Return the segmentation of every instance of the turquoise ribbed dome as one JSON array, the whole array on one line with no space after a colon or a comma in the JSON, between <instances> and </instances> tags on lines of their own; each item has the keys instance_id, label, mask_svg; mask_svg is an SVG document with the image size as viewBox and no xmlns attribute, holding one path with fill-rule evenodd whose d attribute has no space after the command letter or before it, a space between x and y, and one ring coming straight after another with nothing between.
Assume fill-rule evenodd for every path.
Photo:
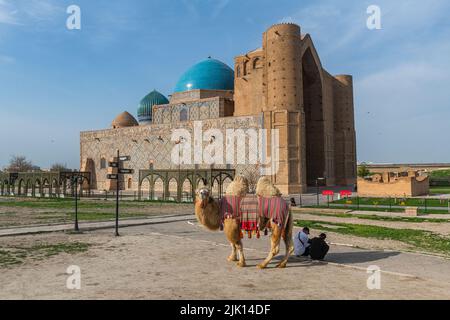
<instances>
[{"instance_id":1,"label":"turquoise ribbed dome","mask_svg":"<svg viewBox=\"0 0 450 320\"><path fill-rule=\"evenodd\" d=\"M138 116L139 122L143 122L143 123L152 121L152 107L156 105L162 105L169 104L169 100L162 94L158 91L154 90L141 100L138 110Z\"/></svg>"},{"instance_id":2,"label":"turquoise ribbed dome","mask_svg":"<svg viewBox=\"0 0 450 320\"><path fill-rule=\"evenodd\" d=\"M227 64L215 59L209 58L196 64L184 73L179 80L174 91L175 93L199 89L210 90L234 90L234 72Z\"/></svg>"}]
</instances>

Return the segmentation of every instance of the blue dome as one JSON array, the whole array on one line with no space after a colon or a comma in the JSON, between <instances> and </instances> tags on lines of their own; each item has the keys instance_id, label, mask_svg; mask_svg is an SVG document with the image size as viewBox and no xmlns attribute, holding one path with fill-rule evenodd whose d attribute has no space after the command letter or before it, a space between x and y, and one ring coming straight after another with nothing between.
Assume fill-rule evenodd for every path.
<instances>
[{"instance_id":1,"label":"blue dome","mask_svg":"<svg viewBox=\"0 0 450 320\"><path fill-rule=\"evenodd\" d=\"M175 93L199 89L210 90L234 90L234 71L229 66L218 60L209 58L198 63L192 67L182 75L177 84L174 91Z\"/></svg>"},{"instance_id":2,"label":"blue dome","mask_svg":"<svg viewBox=\"0 0 450 320\"><path fill-rule=\"evenodd\" d=\"M163 95L157 91L155 90L154 90L141 100L138 110L138 116L139 122L143 122L143 123L152 121L152 110L153 106L158 105L162 105L169 104L169 100Z\"/></svg>"}]
</instances>

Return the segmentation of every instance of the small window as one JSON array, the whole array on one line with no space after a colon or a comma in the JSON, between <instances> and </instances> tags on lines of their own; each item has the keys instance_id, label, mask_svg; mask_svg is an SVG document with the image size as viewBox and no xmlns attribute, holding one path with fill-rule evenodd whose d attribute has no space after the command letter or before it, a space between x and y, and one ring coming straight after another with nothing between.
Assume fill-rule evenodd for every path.
<instances>
[{"instance_id":1,"label":"small window","mask_svg":"<svg viewBox=\"0 0 450 320\"><path fill-rule=\"evenodd\" d=\"M255 58L253 62L253 69L257 69L261 67L261 62L260 58Z\"/></svg>"},{"instance_id":2,"label":"small window","mask_svg":"<svg viewBox=\"0 0 450 320\"><path fill-rule=\"evenodd\" d=\"M106 169L106 160L105 158L101 158L100 165L101 169Z\"/></svg>"},{"instance_id":3,"label":"small window","mask_svg":"<svg viewBox=\"0 0 450 320\"><path fill-rule=\"evenodd\" d=\"M130 177L128 180L128 189L132 189L132 180Z\"/></svg>"},{"instance_id":4,"label":"small window","mask_svg":"<svg viewBox=\"0 0 450 320\"><path fill-rule=\"evenodd\" d=\"M188 110L186 109L182 109L180 112L180 120L181 122L186 121L188 121Z\"/></svg>"},{"instance_id":5,"label":"small window","mask_svg":"<svg viewBox=\"0 0 450 320\"><path fill-rule=\"evenodd\" d=\"M244 64L244 76L245 76L247 75L249 70L248 69L248 65L249 61L245 61Z\"/></svg>"},{"instance_id":6,"label":"small window","mask_svg":"<svg viewBox=\"0 0 450 320\"><path fill-rule=\"evenodd\" d=\"M240 66L237 66L236 70L236 74L238 78L241 76L241 71Z\"/></svg>"}]
</instances>

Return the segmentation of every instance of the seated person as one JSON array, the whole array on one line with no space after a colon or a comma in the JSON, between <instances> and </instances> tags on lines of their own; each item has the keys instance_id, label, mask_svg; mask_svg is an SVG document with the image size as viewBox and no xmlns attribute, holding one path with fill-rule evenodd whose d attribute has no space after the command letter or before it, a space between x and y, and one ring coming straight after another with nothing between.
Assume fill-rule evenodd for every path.
<instances>
[{"instance_id":1,"label":"seated person","mask_svg":"<svg viewBox=\"0 0 450 320\"><path fill-rule=\"evenodd\" d=\"M305 227L304 229L297 234L294 240L295 254L298 257L305 256L309 256L310 251L309 253L310 241L308 235L309 237L310 232L309 228Z\"/></svg>"},{"instance_id":2,"label":"seated person","mask_svg":"<svg viewBox=\"0 0 450 320\"><path fill-rule=\"evenodd\" d=\"M328 252L329 251L329 247L325 240L327 236L323 233L318 237L314 238L311 240L311 244L309 248L309 253L312 260L323 260Z\"/></svg>"}]
</instances>

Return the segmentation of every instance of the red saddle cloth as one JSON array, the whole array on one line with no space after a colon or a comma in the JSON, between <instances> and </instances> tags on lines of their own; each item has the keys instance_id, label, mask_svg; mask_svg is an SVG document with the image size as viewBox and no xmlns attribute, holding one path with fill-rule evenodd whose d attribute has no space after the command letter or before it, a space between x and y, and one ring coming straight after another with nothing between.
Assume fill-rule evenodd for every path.
<instances>
[{"instance_id":1,"label":"red saddle cloth","mask_svg":"<svg viewBox=\"0 0 450 320\"><path fill-rule=\"evenodd\" d=\"M286 222L289 212L289 204L283 198L279 197L273 197L271 198L259 198L260 204L260 215L264 217L269 219L281 227L285 226Z\"/></svg>"},{"instance_id":2,"label":"red saddle cloth","mask_svg":"<svg viewBox=\"0 0 450 320\"><path fill-rule=\"evenodd\" d=\"M241 230L246 231L255 231L255 232L259 230L259 216L260 210L258 197L253 195L242 198L240 206L241 224Z\"/></svg>"},{"instance_id":3,"label":"red saddle cloth","mask_svg":"<svg viewBox=\"0 0 450 320\"><path fill-rule=\"evenodd\" d=\"M220 206L222 221L226 219L231 218L235 219L240 217L240 215L239 210L241 201L241 197L235 196L226 196L221 199Z\"/></svg>"},{"instance_id":4,"label":"red saddle cloth","mask_svg":"<svg viewBox=\"0 0 450 320\"><path fill-rule=\"evenodd\" d=\"M286 219L289 212L289 204L283 199L278 197L268 198L262 198L255 195L250 195L245 197L231 196L226 196L220 201L220 206L222 221L231 218L240 220L242 231L251 232L259 230L259 217L264 217L272 221L281 227L285 225Z\"/></svg>"}]
</instances>

